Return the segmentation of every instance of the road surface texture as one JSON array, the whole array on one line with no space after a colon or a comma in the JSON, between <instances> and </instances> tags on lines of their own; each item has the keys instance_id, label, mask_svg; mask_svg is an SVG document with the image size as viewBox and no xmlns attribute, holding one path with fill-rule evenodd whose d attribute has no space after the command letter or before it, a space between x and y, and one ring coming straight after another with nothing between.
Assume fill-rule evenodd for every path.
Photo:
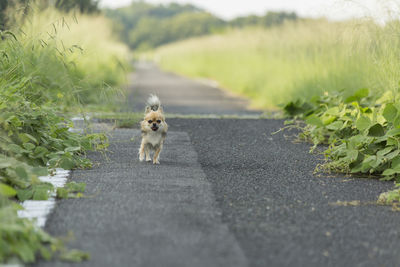
<instances>
[{"instance_id":1,"label":"road surface texture","mask_svg":"<svg viewBox=\"0 0 400 267\"><path fill-rule=\"evenodd\" d=\"M75 170L70 180L87 183L87 198L72 200L61 200L46 224L46 230L55 235L65 234L70 230L75 233L76 239L69 243L70 247L82 249L91 253L91 260L76 266L145 266L150 267L217 266L400 266L400 213L393 212L390 208L372 204L380 193L392 188L394 183L338 176L320 177L313 175L314 167L321 162L321 156L308 153L310 146L304 143L296 144L286 137L284 132L272 134L283 126L283 120L239 119L167 119L170 127L164 150L161 155L161 165L156 166L138 161L137 153L140 140L139 129L117 129L110 132L110 152L107 159L98 154L92 153L88 156L97 164L90 170ZM222 92L171 74L163 73L152 65L138 66L131 93L135 95L146 95L154 89L165 103L165 109L175 113L206 114L208 110L218 114L248 114L241 102L230 97L224 97ZM331 205L337 201L361 200L361 206L343 206ZM37 266L75 266L58 262L39 262ZM179 88L185 96L180 100L173 88ZM200 94L205 87L209 98ZM216 95L222 98L221 105L216 100ZM197 103L194 108L184 103ZM208 101L219 106L214 108Z\"/></svg>"}]
</instances>

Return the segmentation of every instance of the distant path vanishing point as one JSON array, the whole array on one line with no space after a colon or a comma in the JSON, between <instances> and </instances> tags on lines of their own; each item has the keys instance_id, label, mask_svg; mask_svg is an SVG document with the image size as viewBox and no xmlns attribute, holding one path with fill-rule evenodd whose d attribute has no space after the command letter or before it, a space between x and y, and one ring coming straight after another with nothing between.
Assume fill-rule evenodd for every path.
<instances>
[{"instance_id":1,"label":"distant path vanishing point","mask_svg":"<svg viewBox=\"0 0 400 267\"><path fill-rule=\"evenodd\" d=\"M130 77L129 97L127 111L132 111L143 112L146 100L150 94L157 94L160 98L164 106L167 113L182 114L186 115L191 114L206 114L229 115L260 115L261 111L253 111L247 109L249 102L245 99L229 95L221 89L216 88L214 83L203 79L202 82L196 81L174 74L161 71L154 63L146 62L135 63L135 72Z\"/></svg>"},{"instance_id":2,"label":"distant path vanishing point","mask_svg":"<svg viewBox=\"0 0 400 267\"><path fill-rule=\"evenodd\" d=\"M378 206L374 204L379 194L393 187L394 183L340 176L317 176L313 174L315 166L321 162L321 156L309 153L310 144L295 144L285 136L294 133L282 132L272 134L283 126L283 120L253 119L180 119L166 118L170 128L164 150L161 155L161 166L138 162L137 152L140 140L139 128L110 130L110 152L107 159L95 152L88 155L96 163L91 170L73 170L70 181L87 182L86 199L58 200L57 206L46 224L46 230L55 235L63 235L72 229L76 238L69 246L91 252L92 260L78 264L64 264L57 262L40 262L35 266L138 266L142 267L251 266L400 266L400 214L392 211L390 207ZM248 111L244 100L226 96L221 90L172 74L163 72L151 64L138 64L129 91L127 108L142 112L145 100L149 93L158 93L167 112L185 114L254 114L254 111ZM347 201L359 200L353 205L345 205Z\"/></svg>"}]
</instances>

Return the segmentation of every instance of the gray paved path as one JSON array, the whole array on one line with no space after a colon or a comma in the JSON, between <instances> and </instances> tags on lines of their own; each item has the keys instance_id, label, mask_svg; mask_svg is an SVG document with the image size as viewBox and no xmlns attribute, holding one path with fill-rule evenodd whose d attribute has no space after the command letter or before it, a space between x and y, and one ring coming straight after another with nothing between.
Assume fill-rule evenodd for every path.
<instances>
[{"instance_id":1,"label":"gray paved path","mask_svg":"<svg viewBox=\"0 0 400 267\"><path fill-rule=\"evenodd\" d=\"M145 107L145 102L149 95L154 93L158 95L163 103L167 113L184 114L184 115L193 114L203 114L234 115L238 114L242 115L246 114L249 115L260 114L260 111L247 110L248 101L240 98L229 95L223 91L212 86L185 78L174 74L162 71L152 63L142 62L135 64L135 71L130 77L130 84L127 107L124 109L127 111L135 111L142 112Z\"/></svg>"},{"instance_id":2,"label":"gray paved path","mask_svg":"<svg viewBox=\"0 0 400 267\"><path fill-rule=\"evenodd\" d=\"M77 239L69 245L90 252L92 259L81 266L117 266L168 266L172 267L183 266L247 266L246 259L234 236L221 221L221 212L217 206L209 183L197 160L197 155L189 140L187 133L171 131L165 144L166 148L161 157L162 165L154 166L150 163L142 163L137 160L137 153L140 142L140 132L136 130L120 130L112 131L109 161L105 161L102 156L93 154L91 158L100 164L91 170L74 171L73 180L87 182L86 194L93 197L75 200L62 200L48 221L47 228L50 232L59 234L72 229ZM64 264L51 262L42 266L64 266Z\"/></svg>"},{"instance_id":3,"label":"gray paved path","mask_svg":"<svg viewBox=\"0 0 400 267\"><path fill-rule=\"evenodd\" d=\"M339 176L319 178L313 175L314 166L322 161L320 156L308 153L309 144L295 144L286 139L283 133L270 135L284 125L282 120L192 119L168 119L170 130L159 167L137 161L137 151L139 142L138 129L119 129L112 132L109 161L100 155L93 153L88 156L98 163L90 170L78 170L73 172L71 180L87 182L88 199L62 200L47 222L46 229L57 236L72 230L77 238L69 246L84 249L92 254L93 259L80 265L84 266L249 266L400 266L400 214L391 211L390 207L382 207L370 204L344 207L330 205L338 200L344 201L359 200L365 203L374 202L380 193L392 188L393 183L367 179L357 179ZM185 88L199 99L204 86L174 75L164 73L151 66L139 67L131 93L132 109L138 108L133 97L157 92L169 112L202 113L212 110L206 96L194 107L183 105L191 101L176 101L175 88ZM248 114L244 106L236 105L235 99L223 98L222 104L214 112L221 114ZM65 264L40 262L37 266L64 266ZM207 92L222 93L208 86Z\"/></svg>"}]
</instances>

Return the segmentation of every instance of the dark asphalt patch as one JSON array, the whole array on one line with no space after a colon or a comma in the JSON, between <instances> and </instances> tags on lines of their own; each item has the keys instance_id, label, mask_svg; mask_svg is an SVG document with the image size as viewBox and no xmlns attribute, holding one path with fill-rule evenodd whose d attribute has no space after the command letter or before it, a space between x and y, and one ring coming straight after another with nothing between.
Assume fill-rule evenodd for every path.
<instances>
[{"instance_id":1,"label":"dark asphalt patch","mask_svg":"<svg viewBox=\"0 0 400 267\"><path fill-rule=\"evenodd\" d=\"M205 119L193 120L169 119L170 129L187 131L198 154L199 161L211 184L219 207L222 211L222 219L235 235L246 255L251 266L399 266L400 256L398 249L400 242L400 215L389 208L370 204L358 206L333 206L331 202L359 200L364 203L376 201L379 194L392 188L394 183L368 179L354 179L342 176L332 177L317 177L312 174L316 165L321 162L321 156L308 153L310 144L295 144L283 137L286 132L270 135L284 125L281 120L209 120Z\"/></svg>"}]
</instances>

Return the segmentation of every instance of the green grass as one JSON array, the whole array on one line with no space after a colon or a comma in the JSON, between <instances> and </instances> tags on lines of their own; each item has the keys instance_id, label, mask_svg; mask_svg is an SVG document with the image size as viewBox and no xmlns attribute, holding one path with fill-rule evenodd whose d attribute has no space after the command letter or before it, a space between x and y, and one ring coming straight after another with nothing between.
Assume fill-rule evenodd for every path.
<instances>
[{"instance_id":1,"label":"green grass","mask_svg":"<svg viewBox=\"0 0 400 267\"><path fill-rule=\"evenodd\" d=\"M17 23L12 30L25 50L40 46L44 46L36 51L37 55L29 56L25 53L21 53L20 59L29 67L28 71L44 75L46 80L53 83L53 88L47 92L58 98L72 97L66 100L78 101L78 104L99 104L103 106L114 102L118 87L126 82L126 72L129 68L129 51L127 47L115 39L112 30L111 22L101 15L86 15L70 13L66 14L50 8L40 11L36 11L22 22Z\"/></svg>"},{"instance_id":2,"label":"green grass","mask_svg":"<svg viewBox=\"0 0 400 267\"><path fill-rule=\"evenodd\" d=\"M397 91L400 74L400 61L392 59L400 57L400 26L398 22L389 23L384 28L369 21L354 21L335 23L322 20L312 20L296 23L288 23L281 27L276 27L269 29L252 28L241 30L232 30L226 33L188 40L158 48L153 54L153 58L165 69L191 77L203 77L216 80L225 89L250 98L253 107L267 109L276 109L278 105L300 97L306 99L327 91L345 90L347 95L361 88L369 88L375 93L380 93L387 90Z\"/></svg>"},{"instance_id":3,"label":"green grass","mask_svg":"<svg viewBox=\"0 0 400 267\"><path fill-rule=\"evenodd\" d=\"M139 122L143 119L143 113L131 112L133 113L127 112L98 112L92 114L93 117L101 122L104 122L113 123L115 128L132 128L137 127L139 126Z\"/></svg>"}]
</instances>

